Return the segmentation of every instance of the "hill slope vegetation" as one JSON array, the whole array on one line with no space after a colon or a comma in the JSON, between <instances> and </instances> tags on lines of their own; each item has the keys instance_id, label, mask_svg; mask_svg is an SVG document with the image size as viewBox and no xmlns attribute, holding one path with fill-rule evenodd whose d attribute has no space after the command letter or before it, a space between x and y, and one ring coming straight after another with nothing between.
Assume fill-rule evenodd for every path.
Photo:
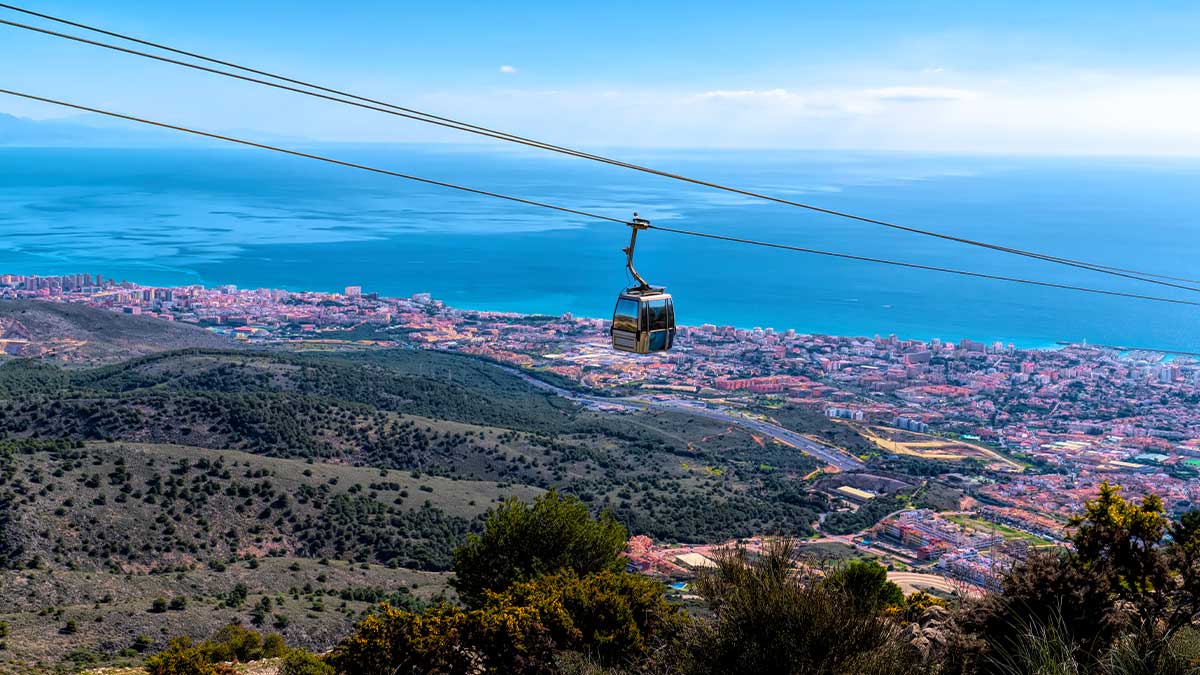
<instances>
[{"instance_id":1,"label":"hill slope vegetation","mask_svg":"<svg viewBox=\"0 0 1200 675\"><path fill-rule=\"evenodd\" d=\"M191 347L232 348L235 344L227 338L195 326L174 323L150 317L126 315L86 306L31 300L0 300L0 337L13 337L28 342L12 345L19 354L41 357L61 362L78 362L87 363L110 362L163 351Z\"/></svg>"},{"instance_id":2,"label":"hill slope vegetation","mask_svg":"<svg viewBox=\"0 0 1200 675\"><path fill-rule=\"evenodd\" d=\"M0 544L0 617L13 631L0 658L12 664L52 663L84 648L108 659L126 649L162 647L166 635L208 636L223 623L255 619L300 646L325 649L376 599L418 583L414 598L442 593L453 547L481 528L481 514L507 496L527 500L551 487L579 498L594 512L609 511L632 532L662 540L711 542L775 531L808 532L827 503L801 480L816 464L790 447L762 443L741 430L677 414L641 413L618 416L586 410L481 360L434 352L397 349L329 356L194 348L145 355L96 368L64 367L41 360L13 359L0 368ZM365 571L366 577L338 577L325 567ZM266 619L254 604L269 596L272 610ZM287 617L272 628L274 612ZM169 609L153 609L160 596Z\"/></svg>"}]
</instances>

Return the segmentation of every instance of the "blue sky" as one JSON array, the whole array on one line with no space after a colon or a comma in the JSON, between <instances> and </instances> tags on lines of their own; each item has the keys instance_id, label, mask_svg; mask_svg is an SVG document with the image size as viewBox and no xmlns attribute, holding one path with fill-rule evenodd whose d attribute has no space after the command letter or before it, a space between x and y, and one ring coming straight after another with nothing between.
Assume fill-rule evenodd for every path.
<instances>
[{"instance_id":1,"label":"blue sky","mask_svg":"<svg viewBox=\"0 0 1200 675\"><path fill-rule=\"evenodd\" d=\"M405 104L559 142L586 146L851 148L1036 153L1200 153L1200 3L1010 2L518 2L494 3L343 2L337 3L211 0L199 3L45 0L29 7ZM313 101L0 26L0 86L210 128L346 141L452 141L459 137L415 123ZM38 119L69 114L40 105L0 99L0 111ZM46 24L0 9L0 18Z\"/></svg>"}]
</instances>

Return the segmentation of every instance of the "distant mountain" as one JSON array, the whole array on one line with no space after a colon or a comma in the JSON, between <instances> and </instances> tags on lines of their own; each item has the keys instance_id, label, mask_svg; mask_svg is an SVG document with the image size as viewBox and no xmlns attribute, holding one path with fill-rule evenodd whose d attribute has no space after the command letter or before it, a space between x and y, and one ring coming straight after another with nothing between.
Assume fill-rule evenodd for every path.
<instances>
[{"instance_id":1,"label":"distant mountain","mask_svg":"<svg viewBox=\"0 0 1200 675\"><path fill-rule=\"evenodd\" d=\"M57 120L37 120L0 113L0 147L226 147L227 143L94 114L81 115ZM305 139L249 130L221 131L240 138L268 142L297 144L313 142Z\"/></svg>"},{"instance_id":2,"label":"distant mountain","mask_svg":"<svg viewBox=\"0 0 1200 675\"><path fill-rule=\"evenodd\" d=\"M219 348L233 346L233 341L192 325L171 323L157 318L119 314L105 310L79 305L72 305L33 300L0 301L0 352L15 356L40 356L59 361L93 363L115 361L173 349L196 347Z\"/></svg>"},{"instance_id":3,"label":"distant mountain","mask_svg":"<svg viewBox=\"0 0 1200 675\"><path fill-rule=\"evenodd\" d=\"M101 126L82 123L74 120L33 120L0 113L0 146L134 146L161 145L177 142L165 132L153 130L110 125Z\"/></svg>"}]
</instances>

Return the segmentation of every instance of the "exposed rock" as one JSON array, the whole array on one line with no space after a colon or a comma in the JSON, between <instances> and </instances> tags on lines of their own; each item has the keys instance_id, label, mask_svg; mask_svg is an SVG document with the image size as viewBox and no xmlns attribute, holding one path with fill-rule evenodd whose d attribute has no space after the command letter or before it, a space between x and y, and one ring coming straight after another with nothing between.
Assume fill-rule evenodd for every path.
<instances>
[{"instance_id":1,"label":"exposed rock","mask_svg":"<svg viewBox=\"0 0 1200 675\"><path fill-rule=\"evenodd\" d=\"M928 626L932 624L943 624L948 623L951 619L950 611L941 605L930 605L921 614L917 622L922 626Z\"/></svg>"},{"instance_id":2,"label":"exposed rock","mask_svg":"<svg viewBox=\"0 0 1200 675\"><path fill-rule=\"evenodd\" d=\"M923 662L940 659L945 655L949 646L954 628L953 621L950 613L946 608L935 605L925 609L917 620L907 625L901 635Z\"/></svg>"},{"instance_id":3,"label":"exposed rock","mask_svg":"<svg viewBox=\"0 0 1200 675\"><path fill-rule=\"evenodd\" d=\"M902 635L904 642L908 644L923 662L927 662L931 657L932 647L931 641L925 636L923 631L918 624L912 623L905 628Z\"/></svg>"}]
</instances>

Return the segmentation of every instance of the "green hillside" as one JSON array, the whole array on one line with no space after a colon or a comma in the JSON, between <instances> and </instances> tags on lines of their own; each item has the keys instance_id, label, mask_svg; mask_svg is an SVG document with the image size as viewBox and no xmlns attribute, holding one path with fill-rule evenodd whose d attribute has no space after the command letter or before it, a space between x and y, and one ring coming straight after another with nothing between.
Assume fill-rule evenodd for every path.
<instances>
[{"instance_id":1,"label":"green hillside","mask_svg":"<svg viewBox=\"0 0 1200 675\"><path fill-rule=\"evenodd\" d=\"M204 566L163 572L112 573L48 569L3 571L0 578L5 594L0 620L9 626L4 649L0 651L0 675L27 675L32 672L74 672L94 664L140 663L144 656L164 648L169 638L187 636L203 640L232 622L282 634L290 643L324 649L348 633L355 621L385 600L399 606L419 606L446 591L446 574L344 562L285 557L268 557L213 567Z\"/></svg>"},{"instance_id":2,"label":"green hillside","mask_svg":"<svg viewBox=\"0 0 1200 675\"><path fill-rule=\"evenodd\" d=\"M287 615L288 626L274 628L298 643L319 646L340 636L372 603L398 592L426 597L445 590L445 572L449 564L449 554L485 510L504 497L532 498L537 489L325 463L314 463L193 447L135 444L24 442L9 445L0 470L0 490L7 505L0 519L0 620L9 624L8 649L0 653L0 660L37 661L106 644L113 653L132 647L162 647L164 634L205 637L232 620L263 624L254 618L254 605L269 595L274 609L265 622L268 626ZM164 612L151 611L158 597L183 605ZM69 620L79 628L68 636L58 632Z\"/></svg>"},{"instance_id":3,"label":"green hillside","mask_svg":"<svg viewBox=\"0 0 1200 675\"><path fill-rule=\"evenodd\" d=\"M258 457L239 452L190 447L137 444L87 444L24 442L7 455L0 473L0 484L9 494L0 561L8 565L120 571L157 570L242 557L282 555L340 559L422 569L446 570L451 548L469 532L472 521L503 496L531 497L539 491L519 485L502 490L496 483L443 478L401 471ZM26 523L38 523L36 528L20 527Z\"/></svg>"},{"instance_id":4,"label":"green hillside","mask_svg":"<svg viewBox=\"0 0 1200 675\"><path fill-rule=\"evenodd\" d=\"M775 530L806 531L815 517L815 506L792 479L814 468L812 460L784 446L762 446L748 435L694 418L652 413L619 416L585 411L486 363L437 353L397 350L347 358L189 350L140 358L122 364L88 370L64 370L33 361L0 365L0 433L17 438L174 444L422 472L443 476L559 488L611 509L634 530L667 539L711 541Z\"/></svg>"},{"instance_id":5,"label":"green hillside","mask_svg":"<svg viewBox=\"0 0 1200 675\"><path fill-rule=\"evenodd\" d=\"M763 444L742 430L674 413L605 414L582 409L484 361L428 351L389 350L333 355L188 349L147 355L105 366L64 368L44 361L19 359L0 364L0 515L0 619L11 627L0 661L14 668L93 654L106 663L130 649L160 648L166 635L206 637L229 620L258 621L300 646L325 649L380 595L419 585L416 594L425 597L444 591L451 550L481 526L480 515L508 495L526 500L551 487L579 497L595 511L609 510L633 532L668 541L709 542L776 531L807 533L826 501L810 494L801 480L815 462L786 446ZM273 598L267 619L254 609L265 595ZM158 597L175 609L152 611ZM287 617L272 629L277 612Z\"/></svg>"}]
</instances>

